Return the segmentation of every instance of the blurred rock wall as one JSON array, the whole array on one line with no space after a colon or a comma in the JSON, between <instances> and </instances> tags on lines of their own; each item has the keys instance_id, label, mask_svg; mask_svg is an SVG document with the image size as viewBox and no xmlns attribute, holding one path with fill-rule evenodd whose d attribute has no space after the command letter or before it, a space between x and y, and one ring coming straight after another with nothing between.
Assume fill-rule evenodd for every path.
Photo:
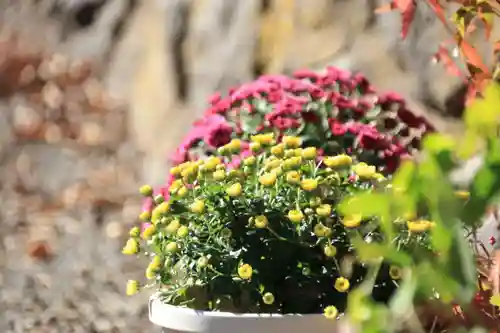
<instances>
[{"instance_id":1,"label":"blurred rock wall","mask_svg":"<svg viewBox=\"0 0 500 333\"><path fill-rule=\"evenodd\" d=\"M120 249L128 228L134 221L140 207L135 192L141 182L162 183L166 174L166 160L196 116L202 114L207 96L216 90L225 89L264 73L287 73L302 67L320 69L329 63L364 73L382 90L396 90L409 99L417 112L425 112L442 130L460 132L460 125L448 116L460 108L458 91L460 83L429 60L447 32L422 5L406 42L400 42L398 13L374 15L373 10L383 4L382 0L0 0L0 218L0 332L154 332L147 323L145 295L133 298L123 297L124 281L142 274L133 260L122 258Z\"/></svg>"}]
</instances>

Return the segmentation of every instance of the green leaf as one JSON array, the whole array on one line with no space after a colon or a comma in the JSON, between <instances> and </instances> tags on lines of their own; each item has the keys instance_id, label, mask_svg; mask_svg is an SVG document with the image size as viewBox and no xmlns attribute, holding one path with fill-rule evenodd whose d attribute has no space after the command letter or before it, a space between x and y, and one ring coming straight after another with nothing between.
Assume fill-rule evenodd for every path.
<instances>
[{"instance_id":1,"label":"green leaf","mask_svg":"<svg viewBox=\"0 0 500 333\"><path fill-rule=\"evenodd\" d=\"M263 116L262 115L258 113L254 113L250 114L249 112L245 111L241 111L240 115L241 119L241 123L242 129L245 132L255 134L259 125L262 124L263 120Z\"/></svg>"},{"instance_id":2,"label":"green leaf","mask_svg":"<svg viewBox=\"0 0 500 333\"><path fill-rule=\"evenodd\" d=\"M363 262L368 262L382 258L386 259L393 263L402 267L409 266L412 262L412 258L407 254L401 251L398 251L389 244L367 243L362 239L358 237L352 240L353 245L357 252L359 259Z\"/></svg>"},{"instance_id":3,"label":"green leaf","mask_svg":"<svg viewBox=\"0 0 500 333\"><path fill-rule=\"evenodd\" d=\"M446 257L448 256L452 241L452 237L449 231L442 223L438 223L432 230L431 233L432 237L431 238L431 242L433 247L437 252Z\"/></svg>"},{"instance_id":4,"label":"green leaf","mask_svg":"<svg viewBox=\"0 0 500 333\"><path fill-rule=\"evenodd\" d=\"M425 151L433 154L438 153L444 151L454 151L456 144L452 137L443 134L435 133L431 133L426 135L423 142L423 146Z\"/></svg>"},{"instance_id":5,"label":"green leaf","mask_svg":"<svg viewBox=\"0 0 500 333\"><path fill-rule=\"evenodd\" d=\"M414 311L413 302L417 288L417 282L413 274L408 274L410 275L404 277L403 282L391 300L389 305L391 312L399 318L403 318L413 311Z\"/></svg>"},{"instance_id":6,"label":"green leaf","mask_svg":"<svg viewBox=\"0 0 500 333\"><path fill-rule=\"evenodd\" d=\"M357 194L353 197L349 197L342 201L339 205L339 211L344 215L350 215L361 214L365 218L376 216L381 217L388 216L390 205L389 196L385 194L379 193L368 193L364 192L366 193Z\"/></svg>"},{"instance_id":7,"label":"green leaf","mask_svg":"<svg viewBox=\"0 0 500 333\"><path fill-rule=\"evenodd\" d=\"M450 232L452 236L452 241L450 249L448 261L445 266L446 268L446 272L458 283L460 287L457 293L457 299L463 303L468 303L474 294L476 286L476 266L471 247L466 239L461 225L457 223Z\"/></svg>"}]
</instances>

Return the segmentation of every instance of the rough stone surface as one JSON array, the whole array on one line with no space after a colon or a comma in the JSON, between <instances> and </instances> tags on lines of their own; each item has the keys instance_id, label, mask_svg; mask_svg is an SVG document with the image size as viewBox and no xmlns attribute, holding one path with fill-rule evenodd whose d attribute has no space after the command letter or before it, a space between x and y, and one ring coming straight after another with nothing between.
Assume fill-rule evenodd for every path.
<instances>
[{"instance_id":1,"label":"rough stone surface","mask_svg":"<svg viewBox=\"0 0 500 333\"><path fill-rule=\"evenodd\" d=\"M400 41L400 21L396 12L374 17L373 10L389 0L244 0L52 0L24 1L0 0L0 315L0 333L34 332L107 332L136 333L159 332L147 322L146 295L130 298L123 296L125 280L143 275L135 260L123 258L120 251L127 230L135 222L139 206L135 189L143 182L157 184L164 181L167 153L175 147L196 116L202 112L208 94L246 81L261 73L288 73L303 66L318 69L331 64L362 72L382 91L394 90L406 97L414 110L426 114L439 129L460 136L461 123L449 117L459 82L430 60L447 32L424 6L419 6L416 20L405 42ZM490 60L479 28L473 38L486 62ZM495 224L491 220L482 238L487 239ZM13 31L19 38L17 42L10 39ZM36 52L41 48L48 51L42 55Z\"/></svg>"}]
</instances>

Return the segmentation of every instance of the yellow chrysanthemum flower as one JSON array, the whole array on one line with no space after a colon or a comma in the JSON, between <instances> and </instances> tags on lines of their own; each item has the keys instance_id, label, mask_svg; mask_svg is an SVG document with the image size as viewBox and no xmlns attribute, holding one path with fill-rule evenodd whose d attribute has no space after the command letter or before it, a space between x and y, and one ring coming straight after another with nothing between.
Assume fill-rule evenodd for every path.
<instances>
[{"instance_id":1,"label":"yellow chrysanthemum flower","mask_svg":"<svg viewBox=\"0 0 500 333\"><path fill-rule=\"evenodd\" d=\"M390 277L394 280L398 280L401 278L402 274L400 267L392 265L391 265L389 269L389 273Z\"/></svg>"},{"instance_id":2,"label":"yellow chrysanthemum flower","mask_svg":"<svg viewBox=\"0 0 500 333\"><path fill-rule=\"evenodd\" d=\"M127 282L126 289L126 294L127 296L131 296L137 294L139 290L139 285L138 281L134 280L130 280Z\"/></svg>"},{"instance_id":3,"label":"yellow chrysanthemum flower","mask_svg":"<svg viewBox=\"0 0 500 333\"><path fill-rule=\"evenodd\" d=\"M173 220L167 225L165 229L167 234L171 235L172 234L176 233L179 228L180 228L181 224L179 220L178 219L174 219L176 220Z\"/></svg>"},{"instance_id":4,"label":"yellow chrysanthemum flower","mask_svg":"<svg viewBox=\"0 0 500 333\"><path fill-rule=\"evenodd\" d=\"M309 192L314 190L316 189L318 185L318 181L315 179L305 179L301 181L301 188L304 190Z\"/></svg>"},{"instance_id":5,"label":"yellow chrysanthemum flower","mask_svg":"<svg viewBox=\"0 0 500 333\"><path fill-rule=\"evenodd\" d=\"M189 228L186 226L181 226L177 231L177 235L178 237L183 238L187 237L189 234Z\"/></svg>"},{"instance_id":6,"label":"yellow chrysanthemum flower","mask_svg":"<svg viewBox=\"0 0 500 333\"><path fill-rule=\"evenodd\" d=\"M275 299L274 295L272 293L268 292L262 296L262 298L263 302L268 305L272 305L274 303Z\"/></svg>"},{"instance_id":7,"label":"yellow chrysanthemum flower","mask_svg":"<svg viewBox=\"0 0 500 333\"><path fill-rule=\"evenodd\" d=\"M260 229L265 228L266 228L268 224L268 220L266 216L262 215L259 215L254 218L254 223L255 227Z\"/></svg>"},{"instance_id":8,"label":"yellow chrysanthemum flower","mask_svg":"<svg viewBox=\"0 0 500 333\"><path fill-rule=\"evenodd\" d=\"M135 239L132 238L128 239L125 245L122 250L122 253L126 255L133 255L138 253L140 248L139 245L138 241Z\"/></svg>"},{"instance_id":9,"label":"yellow chrysanthemum flower","mask_svg":"<svg viewBox=\"0 0 500 333\"><path fill-rule=\"evenodd\" d=\"M336 319L338 315L338 311L336 307L332 305L328 306L324 309L324 316L328 319Z\"/></svg>"},{"instance_id":10,"label":"yellow chrysanthemum flower","mask_svg":"<svg viewBox=\"0 0 500 333\"><path fill-rule=\"evenodd\" d=\"M342 223L345 227L349 228L353 228L358 227L361 223L362 219L362 215L360 214L356 214L349 216L345 217L342 219Z\"/></svg>"},{"instance_id":11,"label":"yellow chrysanthemum flower","mask_svg":"<svg viewBox=\"0 0 500 333\"><path fill-rule=\"evenodd\" d=\"M362 162L353 166L352 169L355 174L362 179L373 179L377 173L376 170L375 166L367 165L366 163Z\"/></svg>"},{"instance_id":12,"label":"yellow chrysanthemum flower","mask_svg":"<svg viewBox=\"0 0 500 333\"><path fill-rule=\"evenodd\" d=\"M248 264L242 264L242 265L238 267L238 273L239 277L243 279L248 280L252 277L253 271L252 266Z\"/></svg>"},{"instance_id":13,"label":"yellow chrysanthemum flower","mask_svg":"<svg viewBox=\"0 0 500 333\"><path fill-rule=\"evenodd\" d=\"M331 215L332 209L331 205L327 204L323 204L316 208L316 214L322 217L328 217Z\"/></svg>"},{"instance_id":14,"label":"yellow chrysanthemum flower","mask_svg":"<svg viewBox=\"0 0 500 333\"><path fill-rule=\"evenodd\" d=\"M156 232L156 228L154 224L153 226L152 224L148 226L143 230L143 231L142 235L143 239L150 239L152 235Z\"/></svg>"},{"instance_id":15,"label":"yellow chrysanthemum flower","mask_svg":"<svg viewBox=\"0 0 500 333\"><path fill-rule=\"evenodd\" d=\"M259 181L262 185L267 186L272 186L276 183L277 177L277 175L273 172L269 172L271 173L267 173L259 177Z\"/></svg>"},{"instance_id":16,"label":"yellow chrysanthemum flower","mask_svg":"<svg viewBox=\"0 0 500 333\"><path fill-rule=\"evenodd\" d=\"M153 188L149 185L144 185L140 187L139 191L141 195L146 196L152 196L153 192Z\"/></svg>"},{"instance_id":17,"label":"yellow chrysanthemum flower","mask_svg":"<svg viewBox=\"0 0 500 333\"><path fill-rule=\"evenodd\" d=\"M275 156L278 157L282 157L284 154L284 146L283 144L279 144L275 146L274 145L271 149L271 153Z\"/></svg>"},{"instance_id":18,"label":"yellow chrysanthemum flower","mask_svg":"<svg viewBox=\"0 0 500 333\"><path fill-rule=\"evenodd\" d=\"M286 173L286 179L287 183L292 184L298 184L300 181L300 173L297 171L290 171Z\"/></svg>"},{"instance_id":19,"label":"yellow chrysanthemum flower","mask_svg":"<svg viewBox=\"0 0 500 333\"><path fill-rule=\"evenodd\" d=\"M205 204L203 200L197 199L189 206L189 208L192 213L201 214L204 212L205 208Z\"/></svg>"},{"instance_id":20,"label":"yellow chrysanthemum flower","mask_svg":"<svg viewBox=\"0 0 500 333\"><path fill-rule=\"evenodd\" d=\"M315 147L307 147L302 150L301 156L306 160L312 160L316 158L317 154L317 148Z\"/></svg>"},{"instance_id":21,"label":"yellow chrysanthemum flower","mask_svg":"<svg viewBox=\"0 0 500 333\"><path fill-rule=\"evenodd\" d=\"M253 152L259 152L262 148L261 144L257 142L252 142L250 145L250 150Z\"/></svg>"},{"instance_id":22,"label":"yellow chrysanthemum flower","mask_svg":"<svg viewBox=\"0 0 500 333\"><path fill-rule=\"evenodd\" d=\"M273 144L274 144L274 133L268 133L264 134L259 134L251 136L251 141L259 144L263 146L269 146Z\"/></svg>"},{"instance_id":23,"label":"yellow chrysanthemum flower","mask_svg":"<svg viewBox=\"0 0 500 333\"><path fill-rule=\"evenodd\" d=\"M178 189L177 194L180 198L182 198L186 197L186 194L187 196L189 190L188 189L186 186L183 186Z\"/></svg>"},{"instance_id":24,"label":"yellow chrysanthemum flower","mask_svg":"<svg viewBox=\"0 0 500 333\"><path fill-rule=\"evenodd\" d=\"M328 257L334 257L337 253L337 248L334 246L329 244L324 247L324 254Z\"/></svg>"},{"instance_id":25,"label":"yellow chrysanthemum flower","mask_svg":"<svg viewBox=\"0 0 500 333\"><path fill-rule=\"evenodd\" d=\"M166 251L171 254L172 254L176 253L179 249L179 245L175 242L168 242L166 246Z\"/></svg>"},{"instance_id":26,"label":"yellow chrysanthemum flower","mask_svg":"<svg viewBox=\"0 0 500 333\"><path fill-rule=\"evenodd\" d=\"M425 220L416 220L414 221L409 221L407 222L407 226L410 232L419 233L427 231L434 227L435 223L431 221Z\"/></svg>"},{"instance_id":27,"label":"yellow chrysanthemum flower","mask_svg":"<svg viewBox=\"0 0 500 333\"><path fill-rule=\"evenodd\" d=\"M170 174L176 177L180 175L181 171L181 168L179 166L175 166L170 169Z\"/></svg>"},{"instance_id":28,"label":"yellow chrysanthemum flower","mask_svg":"<svg viewBox=\"0 0 500 333\"><path fill-rule=\"evenodd\" d=\"M218 170L214 172L213 171L212 177L213 175L213 179L217 181L221 181L225 179L226 175L225 171L223 170Z\"/></svg>"},{"instance_id":29,"label":"yellow chrysanthemum flower","mask_svg":"<svg viewBox=\"0 0 500 333\"><path fill-rule=\"evenodd\" d=\"M235 183L228 188L226 189L226 193L231 197L237 197L241 195L242 193L242 185L239 183Z\"/></svg>"},{"instance_id":30,"label":"yellow chrysanthemum flower","mask_svg":"<svg viewBox=\"0 0 500 333\"><path fill-rule=\"evenodd\" d=\"M500 294L495 294L490 297L490 304L492 305L500 308Z\"/></svg>"},{"instance_id":31,"label":"yellow chrysanthemum flower","mask_svg":"<svg viewBox=\"0 0 500 333\"><path fill-rule=\"evenodd\" d=\"M147 211L143 211L139 216L139 219L142 221L150 221L151 217L151 212Z\"/></svg>"},{"instance_id":32,"label":"yellow chrysanthemum flower","mask_svg":"<svg viewBox=\"0 0 500 333\"><path fill-rule=\"evenodd\" d=\"M323 158L323 162L326 166L331 168L340 167L350 166L352 163L352 159L350 156L343 154L335 156L328 156Z\"/></svg>"},{"instance_id":33,"label":"yellow chrysanthemum flower","mask_svg":"<svg viewBox=\"0 0 500 333\"><path fill-rule=\"evenodd\" d=\"M290 210L287 215L290 221L291 221L295 223L300 223L304 218L304 214L299 210Z\"/></svg>"},{"instance_id":34,"label":"yellow chrysanthemum flower","mask_svg":"<svg viewBox=\"0 0 500 333\"><path fill-rule=\"evenodd\" d=\"M301 138L294 136L284 136L282 140L285 145L286 148L298 148L301 146L302 142Z\"/></svg>"},{"instance_id":35,"label":"yellow chrysanthemum flower","mask_svg":"<svg viewBox=\"0 0 500 333\"><path fill-rule=\"evenodd\" d=\"M132 237L139 237L140 235L140 228L136 226L136 227L131 228L129 232L129 236Z\"/></svg>"},{"instance_id":36,"label":"yellow chrysanthemum flower","mask_svg":"<svg viewBox=\"0 0 500 333\"><path fill-rule=\"evenodd\" d=\"M337 291L341 292L345 292L349 290L350 284L349 280L343 277L340 277L336 279L334 286Z\"/></svg>"},{"instance_id":37,"label":"yellow chrysanthemum flower","mask_svg":"<svg viewBox=\"0 0 500 333\"><path fill-rule=\"evenodd\" d=\"M253 166L256 162L256 160L255 156L250 156L248 157L243 160L243 164L246 166Z\"/></svg>"}]
</instances>

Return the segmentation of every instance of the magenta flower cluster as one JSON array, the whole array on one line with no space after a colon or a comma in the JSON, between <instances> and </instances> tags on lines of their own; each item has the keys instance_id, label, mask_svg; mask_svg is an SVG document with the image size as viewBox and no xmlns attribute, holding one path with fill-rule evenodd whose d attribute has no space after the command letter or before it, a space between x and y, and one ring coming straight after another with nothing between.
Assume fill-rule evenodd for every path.
<instances>
[{"instance_id":1,"label":"magenta flower cluster","mask_svg":"<svg viewBox=\"0 0 500 333\"><path fill-rule=\"evenodd\" d=\"M386 173L392 173L403 158L410 156L414 151L419 149L422 137L435 129L422 117L417 116L409 110L401 97L393 93L378 95L365 77L359 74L353 75L349 72L334 67L330 67L322 74L306 70L297 71L290 77L279 75L270 75L262 76L254 81L229 90L226 96L217 93L210 97L209 106L202 118L194 123L193 127L173 156L172 161L177 164L212 154L219 147L226 144L235 137L247 142L251 134L274 132L279 139L284 135L293 135L302 137L305 146L315 146L322 152L329 154L345 153L356 156L356 160L366 162L376 166Z\"/></svg>"}]
</instances>

